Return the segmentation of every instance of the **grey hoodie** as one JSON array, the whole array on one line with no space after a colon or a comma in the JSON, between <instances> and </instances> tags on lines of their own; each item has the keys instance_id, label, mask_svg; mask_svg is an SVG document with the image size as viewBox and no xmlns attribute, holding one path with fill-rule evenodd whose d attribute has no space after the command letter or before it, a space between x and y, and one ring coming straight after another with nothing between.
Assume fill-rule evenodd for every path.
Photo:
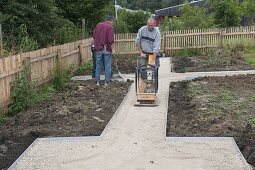
<instances>
[{"instance_id":1,"label":"grey hoodie","mask_svg":"<svg viewBox=\"0 0 255 170\"><path fill-rule=\"evenodd\" d=\"M159 53L160 51L161 36L158 27L155 27L153 31L149 31L147 27L148 26L144 26L140 28L137 34L135 41L136 44L140 44L142 48L143 52L148 53Z\"/></svg>"}]
</instances>

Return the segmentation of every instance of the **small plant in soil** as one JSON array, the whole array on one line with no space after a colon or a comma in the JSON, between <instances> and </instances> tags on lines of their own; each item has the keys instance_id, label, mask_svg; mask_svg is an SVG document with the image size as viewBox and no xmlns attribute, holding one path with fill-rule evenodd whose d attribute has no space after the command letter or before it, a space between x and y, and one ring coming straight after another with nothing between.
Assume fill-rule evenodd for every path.
<instances>
[{"instance_id":1,"label":"small plant in soil","mask_svg":"<svg viewBox=\"0 0 255 170\"><path fill-rule=\"evenodd\" d=\"M221 109L215 108L217 107L212 107L210 111L213 115L219 115L217 116L221 115L221 111L222 113Z\"/></svg>"},{"instance_id":2,"label":"small plant in soil","mask_svg":"<svg viewBox=\"0 0 255 170\"><path fill-rule=\"evenodd\" d=\"M31 98L35 93L35 85L30 79L31 71L30 67L26 66L24 66L17 78L13 83L12 86L11 92L12 102L9 108L8 109L8 114L9 116L13 116L17 113L24 109L27 109L31 104L32 103Z\"/></svg>"},{"instance_id":3,"label":"small plant in soil","mask_svg":"<svg viewBox=\"0 0 255 170\"><path fill-rule=\"evenodd\" d=\"M207 55L208 56L208 60L210 64L215 64L219 62L218 58L214 51L210 51Z\"/></svg>"},{"instance_id":4,"label":"small plant in soil","mask_svg":"<svg viewBox=\"0 0 255 170\"><path fill-rule=\"evenodd\" d=\"M92 70L93 65L92 61L85 61L87 62L83 62L81 66L80 65L79 69L74 72L74 75L85 75L85 74L88 70Z\"/></svg>"},{"instance_id":5,"label":"small plant in soil","mask_svg":"<svg viewBox=\"0 0 255 170\"><path fill-rule=\"evenodd\" d=\"M65 86L65 85L70 79L73 73L74 67L73 65L69 66L69 68L68 69L64 69L62 63L60 62L56 62L56 66L54 71L52 81L51 81L54 87L54 89L59 90L63 90Z\"/></svg>"},{"instance_id":6,"label":"small plant in soil","mask_svg":"<svg viewBox=\"0 0 255 170\"><path fill-rule=\"evenodd\" d=\"M253 97L250 97L249 101L251 102L255 102L255 96L251 96Z\"/></svg>"},{"instance_id":7,"label":"small plant in soil","mask_svg":"<svg viewBox=\"0 0 255 170\"><path fill-rule=\"evenodd\" d=\"M8 118L5 114L4 116L1 116L0 119L0 124L4 124L9 118L9 116Z\"/></svg>"},{"instance_id":8,"label":"small plant in soil","mask_svg":"<svg viewBox=\"0 0 255 170\"><path fill-rule=\"evenodd\" d=\"M50 99L53 95L55 91L52 84L48 84L38 87L36 87L36 82L30 80L29 75L30 77L30 68L26 66L26 67L23 68L18 77L13 83L11 91L12 101L11 105L9 106L7 116L13 116L17 113L28 108L33 106L42 101L44 101ZM0 122L2 122L6 121L8 117L4 116Z\"/></svg>"},{"instance_id":9,"label":"small plant in soil","mask_svg":"<svg viewBox=\"0 0 255 170\"><path fill-rule=\"evenodd\" d=\"M246 117L246 121L251 124L255 125L255 116L251 116L247 118Z\"/></svg>"}]
</instances>

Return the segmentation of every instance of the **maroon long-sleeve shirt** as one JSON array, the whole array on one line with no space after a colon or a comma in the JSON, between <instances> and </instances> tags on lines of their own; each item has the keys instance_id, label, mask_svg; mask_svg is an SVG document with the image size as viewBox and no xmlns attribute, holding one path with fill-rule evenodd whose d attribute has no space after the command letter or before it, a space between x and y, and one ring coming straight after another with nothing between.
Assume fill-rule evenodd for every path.
<instances>
[{"instance_id":1,"label":"maroon long-sleeve shirt","mask_svg":"<svg viewBox=\"0 0 255 170\"><path fill-rule=\"evenodd\" d=\"M112 25L110 23L106 22L101 22L97 24L93 34L95 49L98 51L100 51L104 49L105 47L108 52L112 52L112 47L111 47L114 42L114 29Z\"/></svg>"}]
</instances>

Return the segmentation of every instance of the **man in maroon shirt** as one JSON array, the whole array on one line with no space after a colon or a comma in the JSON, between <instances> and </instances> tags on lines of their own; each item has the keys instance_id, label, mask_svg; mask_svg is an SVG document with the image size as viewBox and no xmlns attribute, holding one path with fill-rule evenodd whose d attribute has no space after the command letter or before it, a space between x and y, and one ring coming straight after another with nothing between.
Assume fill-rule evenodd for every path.
<instances>
[{"instance_id":1,"label":"man in maroon shirt","mask_svg":"<svg viewBox=\"0 0 255 170\"><path fill-rule=\"evenodd\" d=\"M113 28L114 22L114 17L110 16L107 16L105 21L97 24L93 34L94 44L96 52L96 69L95 76L97 84L98 85L99 85L101 70L102 65L102 61L104 62L105 70L105 85L108 85L111 79L111 71L112 57L114 38L114 26Z\"/></svg>"}]
</instances>

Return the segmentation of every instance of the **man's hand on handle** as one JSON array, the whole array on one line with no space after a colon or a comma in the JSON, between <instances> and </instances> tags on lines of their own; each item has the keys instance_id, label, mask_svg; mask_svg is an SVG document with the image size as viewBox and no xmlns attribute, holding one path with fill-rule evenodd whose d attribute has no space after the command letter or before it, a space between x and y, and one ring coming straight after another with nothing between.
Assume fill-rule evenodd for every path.
<instances>
[{"instance_id":1,"label":"man's hand on handle","mask_svg":"<svg viewBox=\"0 0 255 170\"><path fill-rule=\"evenodd\" d=\"M146 56L146 54L142 52L140 53L140 57L145 58Z\"/></svg>"}]
</instances>

